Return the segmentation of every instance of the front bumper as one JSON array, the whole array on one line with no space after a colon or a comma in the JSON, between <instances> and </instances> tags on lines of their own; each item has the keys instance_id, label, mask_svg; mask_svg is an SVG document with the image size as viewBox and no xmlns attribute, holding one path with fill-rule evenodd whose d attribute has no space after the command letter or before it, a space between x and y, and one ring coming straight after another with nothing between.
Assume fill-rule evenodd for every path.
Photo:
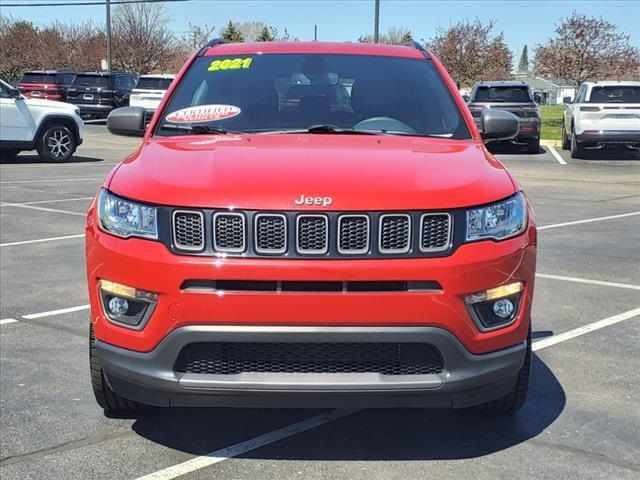
<instances>
[{"instance_id":1,"label":"front bumper","mask_svg":"<svg viewBox=\"0 0 640 480\"><path fill-rule=\"evenodd\" d=\"M336 406L465 408L498 398L508 393L513 387L524 360L527 345L524 341L500 351L479 355L471 354L452 334L441 328L427 327L267 327L245 326L188 326L173 330L153 351L142 353L120 348L98 341L96 351L112 389L122 396L148 405L163 406L322 407ZM428 343L438 348L444 361L444 371L439 374L415 375L383 375L371 373L332 374L286 373L246 373L235 375L182 374L174 371L175 360L183 347L193 342L300 342L304 343L395 342Z\"/></svg>"}]
</instances>

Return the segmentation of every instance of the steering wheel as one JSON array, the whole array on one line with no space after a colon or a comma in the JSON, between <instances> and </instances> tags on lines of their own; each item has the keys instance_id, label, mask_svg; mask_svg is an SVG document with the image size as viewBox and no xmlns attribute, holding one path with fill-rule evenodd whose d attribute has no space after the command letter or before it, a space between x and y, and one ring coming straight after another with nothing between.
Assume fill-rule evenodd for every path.
<instances>
[{"instance_id":1,"label":"steering wheel","mask_svg":"<svg viewBox=\"0 0 640 480\"><path fill-rule=\"evenodd\" d=\"M391 117L377 116L379 117L371 117L363 120L354 125L353 130L389 131L396 132L401 132L411 134L417 133L414 129L407 124Z\"/></svg>"}]
</instances>

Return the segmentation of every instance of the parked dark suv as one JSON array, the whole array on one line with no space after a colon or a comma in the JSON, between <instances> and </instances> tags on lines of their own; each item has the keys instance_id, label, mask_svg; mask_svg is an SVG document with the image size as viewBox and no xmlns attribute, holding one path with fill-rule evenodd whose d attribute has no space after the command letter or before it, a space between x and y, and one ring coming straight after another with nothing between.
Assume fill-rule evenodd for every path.
<instances>
[{"instance_id":1,"label":"parked dark suv","mask_svg":"<svg viewBox=\"0 0 640 480\"><path fill-rule=\"evenodd\" d=\"M477 82L472 89L468 106L474 118L476 124L480 129L481 119L481 114L484 109L497 109L509 111L519 117L520 131L517 137L510 142L517 145L526 145L528 154L538 153L540 146L540 114L529 85L523 82L495 81L497 82Z\"/></svg>"},{"instance_id":2,"label":"parked dark suv","mask_svg":"<svg viewBox=\"0 0 640 480\"><path fill-rule=\"evenodd\" d=\"M79 106L82 118L106 118L110 111L116 108L128 105L131 91L135 85L137 78L134 74L123 72L87 72L77 74L72 85L68 90L67 101Z\"/></svg>"},{"instance_id":3,"label":"parked dark suv","mask_svg":"<svg viewBox=\"0 0 640 480\"><path fill-rule=\"evenodd\" d=\"M36 70L25 72L17 86L21 93L28 98L40 98L57 101L66 101L67 91L73 81L76 72L64 70Z\"/></svg>"}]
</instances>

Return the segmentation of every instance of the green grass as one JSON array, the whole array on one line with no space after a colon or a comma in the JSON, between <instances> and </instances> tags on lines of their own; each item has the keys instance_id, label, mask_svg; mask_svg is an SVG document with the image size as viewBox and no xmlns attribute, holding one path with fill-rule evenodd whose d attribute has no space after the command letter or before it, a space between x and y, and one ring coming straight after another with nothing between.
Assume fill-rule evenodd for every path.
<instances>
[{"instance_id":1,"label":"green grass","mask_svg":"<svg viewBox=\"0 0 640 480\"><path fill-rule=\"evenodd\" d=\"M539 107L541 115L541 138L547 140L561 140L562 133L562 121L563 113L565 109L564 105L545 105Z\"/></svg>"}]
</instances>

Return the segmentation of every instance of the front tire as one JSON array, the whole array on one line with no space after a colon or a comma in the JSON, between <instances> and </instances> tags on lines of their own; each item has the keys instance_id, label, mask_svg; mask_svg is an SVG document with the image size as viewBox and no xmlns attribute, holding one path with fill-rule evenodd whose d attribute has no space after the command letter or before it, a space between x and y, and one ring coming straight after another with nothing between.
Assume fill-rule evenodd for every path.
<instances>
[{"instance_id":1,"label":"front tire","mask_svg":"<svg viewBox=\"0 0 640 480\"><path fill-rule=\"evenodd\" d=\"M531 328L527 338L527 345L524 362L520 370L515 384L512 390L506 395L495 400L486 403L479 406L479 411L484 414L493 415L508 415L514 413L522 407L526 399L531 373L532 343L531 340Z\"/></svg>"},{"instance_id":2,"label":"front tire","mask_svg":"<svg viewBox=\"0 0 640 480\"><path fill-rule=\"evenodd\" d=\"M95 338L93 325L90 325L90 335L89 356L91 383L94 395L97 403L104 410L105 414L128 414L139 411L143 406L138 403L120 396L111 389L108 384L95 351Z\"/></svg>"},{"instance_id":3,"label":"front tire","mask_svg":"<svg viewBox=\"0 0 640 480\"><path fill-rule=\"evenodd\" d=\"M48 162L64 162L68 161L76 150L77 144L75 136L71 130L66 126L61 124L50 124L45 127L43 132L37 140L36 144L37 152L42 159Z\"/></svg>"}]
</instances>

